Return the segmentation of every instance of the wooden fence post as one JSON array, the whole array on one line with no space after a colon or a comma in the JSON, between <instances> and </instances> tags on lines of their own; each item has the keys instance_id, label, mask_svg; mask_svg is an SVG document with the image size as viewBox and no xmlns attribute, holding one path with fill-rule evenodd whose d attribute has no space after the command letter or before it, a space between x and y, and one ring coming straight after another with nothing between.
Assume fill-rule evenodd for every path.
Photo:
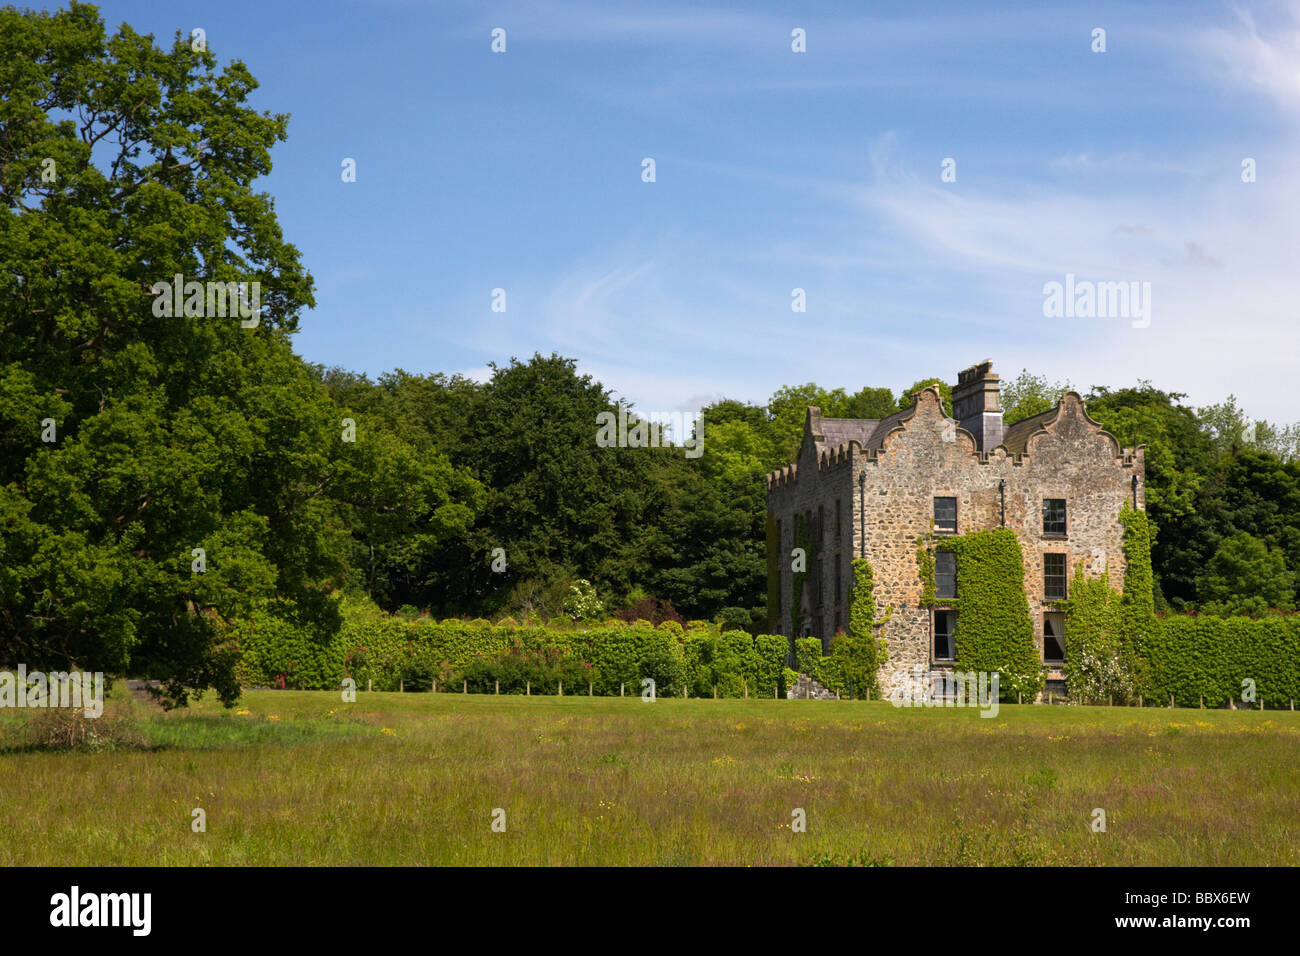
<instances>
[{"instance_id":1,"label":"wooden fence post","mask_svg":"<svg viewBox=\"0 0 1300 956\"><path fill-rule=\"evenodd\" d=\"M404 693L404 679L399 679L399 693Z\"/></svg>"},{"instance_id":2,"label":"wooden fence post","mask_svg":"<svg viewBox=\"0 0 1300 956\"><path fill-rule=\"evenodd\" d=\"M463 687L462 692L463 694L467 694L467 679L463 679Z\"/></svg>"},{"instance_id":3,"label":"wooden fence post","mask_svg":"<svg viewBox=\"0 0 1300 956\"><path fill-rule=\"evenodd\" d=\"M593 685L593 683L589 681L589 697L594 696Z\"/></svg>"},{"instance_id":4,"label":"wooden fence post","mask_svg":"<svg viewBox=\"0 0 1300 956\"><path fill-rule=\"evenodd\" d=\"M748 696L747 691L747 682L742 680L743 695L746 700Z\"/></svg>"},{"instance_id":5,"label":"wooden fence post","mask_svg":"<svg viewBox=\"0 0 1300 956\"><path fill-rule=\"evenodd\" d=\"M367 684L367 690L368 692L372 691L373 679L368 679Z\"/></svg>"},{"instance_id":6,"label":"wooden fence post","mask_svg":"<svg viewBox=\"0 0 1300 956\"><path fill-rule=\"evenodd\" d=\"M558 696L562 697L563 695L562 680L558 682Z\"/></svg>"},{"instance_id":7,"label":"wooden fence post","mask_svg":"<svg viewBox=\"0 0 1300 956\"><path fill-rule=\"evenodd\" d=\"M499 695L499 680L495 680L495 685L494 694Z\"/></svg>"},{"instance_id":8,"label":"wooden fence post","mask_svg":"<svg viewBox=\"0 0 1300 956\"><path fill-rule=\"evenodd\" d=\"M526 681L526 696L531 696L531 686L530 681Z\"/></svg>"},{"instance_id":9,"label":"wooden fence post","mask_svg":"<svg viewBox=\"0 0 1300 956\"><path fill-rule=\"evenodd\" d=\"M621 681L620 686L620 697L624 697L624 689L625 685Z\"/></svg>"},{"instance_id":10,"label":"wooden fence post","mask_svg":"<svg viewBox=\"0 0 1300 956\"><path fill-rule=\"evenodd\" d=\"M713 686L713 699L716 700L717 698L717 687L716 682Z\"/></svg>"}]
</instances>

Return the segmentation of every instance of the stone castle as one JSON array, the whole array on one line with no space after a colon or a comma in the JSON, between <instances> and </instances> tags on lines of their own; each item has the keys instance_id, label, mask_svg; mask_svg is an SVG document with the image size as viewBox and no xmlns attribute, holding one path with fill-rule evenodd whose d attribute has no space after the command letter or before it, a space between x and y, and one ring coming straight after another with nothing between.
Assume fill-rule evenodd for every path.
<instances>
[{"instance_id":1,"label":"stone castle","mask_svg":"<svg viewBox=\"0 0 1300 956\"><path fill-rule=\"evenodd\" d=\"M1089 575L1109 574L1112 587L1122 587L1125 564L1119 513L1124 503L1144 509L1145 479L1143 446L1128 450L1089 416L1078 393L1066 391L1055 408L1004 428L998 377L987 360L960 373L952 394L954 419L946 416L938 387L917 391L912 407L879 420L823 418L817 408L809 407L797 461L766 478L770 541L776 552L768 564L780 597L776 630L789 637L819 637L826 652L836 632L848 629L853 558L866 557L873 567L878 618L888 605L894 610L878 634L888 642L889 656L879 676L883 689L897 671L949 669L954 663L955 557L942 549L942 536L1003 527L1015 530L1022 548L1027 596L1049 691L1062 695L1069 638L1054 602L1066 598L1069 581L1081 561ZM924 606L916 553L919 536L933 533L937 539L934 607ZM797 621L792 619L796 517L802 518L806 563Z\"/></svg>"}]
</instances>

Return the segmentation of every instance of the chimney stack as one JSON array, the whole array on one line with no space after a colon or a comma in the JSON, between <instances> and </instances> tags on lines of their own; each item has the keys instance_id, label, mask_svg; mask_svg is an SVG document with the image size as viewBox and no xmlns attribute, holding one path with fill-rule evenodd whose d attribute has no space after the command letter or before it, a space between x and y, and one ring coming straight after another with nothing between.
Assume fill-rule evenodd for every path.
<instances>
[{"instance_id":1,"label":"chimney stack","mask_svg":"<svg viewBox=\"0 0 1300 956\"><path fill-rule=\"evenodd\" d=\"M958 373L958 382L952 393L954 415L961 427L973 434L981 451L989 451L1001 444L1003 439L1002 411L1000 405L1000 379L993 371L991 358Z\"/></svg>"}]
</instances>

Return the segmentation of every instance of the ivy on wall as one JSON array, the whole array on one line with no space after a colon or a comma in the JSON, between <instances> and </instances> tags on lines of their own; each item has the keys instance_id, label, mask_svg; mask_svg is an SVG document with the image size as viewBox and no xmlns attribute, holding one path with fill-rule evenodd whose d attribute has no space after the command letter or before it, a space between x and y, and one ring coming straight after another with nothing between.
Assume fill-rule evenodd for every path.
<instances>
[{"instance_id":1,"label":"ivy on wall","mask_svg":"<svg viewBox=\"0 0 1300 956\"><path fill-rule=\"evenodd\" d=\"M860 695L868 691L878 693L878 671L888 657L887 642L878 636L878 631L892 618L893 606L887 607L883 618L876 618L876 605L874 595L874 574L870 562L863 557L852 560L853 588L849 614L849 634L837 636L832 644L832 656L841 658L841 677L850 682L855 694Z\"/></svg>"},{"instance_id":2,"label":"ivy on wall","mask_svg":"<svg viewBox=\"0 0 1300 956\"><path fill-rule=\"evenodd\" d=\"M1126 501L1118 515L1124 530L1123 543L1126 560L1126 568L1119 608L1119 631L1121 660L1139 693L1150 684L1150 643L1157 639L1160 620L1156 617L1154 605L1154 581L1151 560L1151 549L1154 533L1153 525L1144 511L1132 508Z\"/></svg>"},{"instance_id":3,"label":"ivy on wall","mask_svg":"<svg viewBox=\"0 0 1300 956\"><path fill-rule=\"evenodd\" d=\"M954 634L956 666L961 671L1000 672L1000 694L1004 700L1033 700L1042 689L1044 681L1024 584L1024 567L1019 539L1012 529L994 529L947 538L944 544L956 553L957 584L956 615Z\"/></svg>"},{"instance_id":4,"label":"ivy on wall","mask_svg":"<svg viewBox=\"0 0 1300 956\"><path fill-rule=\"evenodd\" d=\"M920 600L920 607L933 607L936 602L935 559L925 536L918 536L916 556L917 560L919 577L922 583L922 594Z\"/></svg>"},{"instance_id":5,"label":"ivy on wall","mask_svg":"<svg viewBox=\"0 0 1300 956\"><path fill-rule=\"evenodd\" d=\"M1065 638L1068 646L1065 668L1067 693L1074 702L1096 704L1128 700L1135 692L1132 677L1123 659L1119 626L1120 596L1111 588L1107 577L1086 578L1083 563L1078 563L1070 585L1069 598L1060 604L1065 616Z\"/></svg>"}]
</instances>

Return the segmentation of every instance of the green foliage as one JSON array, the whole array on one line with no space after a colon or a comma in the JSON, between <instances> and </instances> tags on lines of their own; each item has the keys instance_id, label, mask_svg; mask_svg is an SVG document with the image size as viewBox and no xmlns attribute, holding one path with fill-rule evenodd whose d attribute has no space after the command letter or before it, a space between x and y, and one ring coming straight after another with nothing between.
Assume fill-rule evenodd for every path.
<instances>
[{"instance_id":1,"label":"green foliage","mask_svg":"<svg viewBox=\"0 0 1300 956\"><path fill-rule=\"evenodd\" d=\"M867 692L878 695L877 674L883 659L880 643L876 638L860 638L841 633L832 640L831 653L824 656L821 641L816 638L802 638L795 641L796 671L806 674L823 686L846 698L852 693L857 699L866 696Z\"/></svg>"},{"instance_id":2,"label":"green foliage","mask_svg":"<svg viewBox=\"0 0 1300 956\"><path fill-rule=\"evenodd\" d=\"M1292 615L1259 619L1178 614L1166 616L1147 644L1148 667L1147 697L1163 703L1171 697L1179 707L1221 706L1232 700L1243 706L1244 681L1254 681L1256 700L1262 700L1267 707L1284 708L1300 697L1300 617ZM1246 706L1258 706L1248 700Z\"/></svg>"},{"instance_id":3,"label":"green foliage","mask_svg":"<svg viewBox=\"0 0 1300 956\"><path fill-rule=\"evenodd\" d=\"M997 529L948 538L945 543L957 553L957 615L954 633L955 653L958 670L1000 672L1000 693L1005 700L1015 700L1018 693L1028 700L1034 699L1043 686L1043 677L1024 585L1024 567L1019 541L1013 530Z\"/></svg>"},{"instance_id":4,"label":"green foliage","mask_svg":"<svg viewBox=\"0 0 1300 956\"><path fill-rule=\"evenodd\" d=\"M895 411L902 411L912 407L916 399L917 393L929 386L937 386L941 397L943 410L946 416L952 417L952 387L942 378L936 377L917 381L899 394Z\"/></svg>"},{"instance_id":5,"label":"green foliage","mask_svg":"<svg viewBox=\"0 0 1300 956\"><path fill-rule=\"evenodd\" d=\"M933 607L936 602L935 560L924 536L918 536L916 556L918 567L918 574L922 584L922 592L920 600L920 607Z\"/></svg>"},{"instance_id":6,"label":"green foliage","mask_svg":"<svg viewBox=\"0 0 1300 956\"><path fill-rule=\"evenodd\" d=\"M1003 412L1004 425L1008 426L1056 407L1062 395L1072 386L1067 382L1051 384L1045 376L1035 375L1023 368L1015 380L1001 382L1000 401Z\"/></svg>"},{"instance_id":7,"label":"green foliage","mask_svg":"<svg viewBox=\"0 0 1300 956\"><path fill-rule=\"evenodd\" d=\"M345 637L337 631L323 639L309 627L295 622L288 617L290 609L281 608L279 616L270 609L258 611L248 619L235 623L228 635L240 655L235 672L241 684L289 689L337 689L345 675Z\"/></svg>"},{"instance_id":8,"label":"green foliage","mask_svg":"<svg viewBox=\"0 0 1300 956\"><path fill-rule=\"evenodd\" d=\"M1288 570L1285 557L1279 549L1271 549L1261 540L1244 531L1223 540L1198 581L1198 594L1203 603L1202 610L1211 614L1261 616L1271 609L1290 611L1294 609L1295 582L1293 573Z\"/></svg>"},{"instance_id":9,"label":"green foliage","mask_svg":"<svg viewBox=\"0 0 1300 956\"><path fill-rule=\"evenodd\" d=\"M510 646L490 657L478 657L463 667L456 676L461 682L460 687L474 693L539 694L554 694L562 691L567 694L588 693L591 665L574 657L567 648L556 645L527 650L517 638Z\"/></svg>"},{"instance_id":10,"label":"green foliage","mask_svg":"<svg viewBox=\"0 0 1300 956\"><path fill-rule=\"evenodd\" d=\"M892 393L886 388L864 388L850 396L841 388L826 390L812 383L798 386L784 386L776 391L769 400L767 410L770 417L771 450L773 455L765 470L783 466L793 460L799 446L808 406L818 407L823 417L836 418L883 418L894 411Z\"/></svg>"},{"instance_id":11,"label":"green foliage","mask_svg":"<svg viewBox=\"0 0 1300 956\"><path fill-rule=\"evenodd\" d=\"M1099 704L1130 699L1135 691L1132 678L1126 665L1120 635L1119 621L1120 597L1110 586L1107 577L1087 578L1081 561L1071 581L1068 600L1063 603L1067 649L1065 669L1068 695L1076 703Z\"/></svg>"},{"instance_id":12,"label":"green foliage","mask_svg":"<svg viewBox=\"0 0 1300 956\"><path fill-rule=\"evenodd\" d=\"M564 607L565 612L576 621L591 621L604 616L604 606L598 597L594 585L586 579L578 579L570 587L569 594Z\"/></svg>"},{"instance_id":13,"label":"green foliage","mask_svg":"<svg viewBox=\"0 0 1300 956\"><path fill-rule=\"evenodd\" d=\"M1124 529L1124 545L1126 568L1119 610L1119 642L1121 662L1126 673L1131 675L1135 687L1140 693L1147 682L1148 641L1155 639L1160 623L1154 608L1154 587L1151 560L1152 523L1144 511L1131 508L1126 501L1118 517Z\"/></svg>"},{"instance_id":14,"label":"green foliage","mask_svg":"<svg viewBox=\"0 0 1300 956\"><path fill-rule=\"evenodd\" d=\"M874 592L874 574L870 562L864 558L855 558L852 563L854 580L849 612L849 634L837 636L832 643L832 656L843 659L842 679L851 680L855 694L878 693L878 672L887 656L887 642L877 636L877 631L892 617L892 606L882 618L877 619Z\"/></svg>"},{"instance_id":15,"label":"green foliage","mask_svg":"<svg viewBox=\"0 0 1300 956\"><path fill-rule=\"evenodd\" d=\"M691 696L710 696L715 683L720 696L768 696L785 691L786 638L777 635L752 636L741 630L720 631L710 624L687 629L671 621L657 627L608 621L599 625L558 627L477 620L417 618L412 620L384 613L371 602L343 601L341 629L329 640L316 639L310 630L269 614L234 625L229 636L241 655L236 670L246 685L337 690L344 675L356 679L358 688L391 691L428 689L436 679L440 687L458 690L469 680L471 691L491 691L500 680L502 693L522 693L530 681L535 693L554 693L562 679L567 693L586 693L589 683L597 695L617 695L624 684L626 693L640 695L643 678L653 679L658 695L680 695L684 684Z\"/></svg>"},{"instance_id":16,"label":"green foliage","mask_svg":"<svg viewBox=\"0 0 1300 956\"><path fill-rule=\"evenodd\" d=\"M287 116L256 111L246 104L258 83L238 60L221 70L211 50L196 51L180 36L164 48L125 25L109 36L95 7L77 4L51 14L0 8L0 199L0 567L0 626L4 655L47 670L66 667L145 672L166 682L170 703L184 703L193 688L214 687L228 704L238 692L230 656L218 641L222 620L247 616L273 601L290 600L299 619L334 628L326 590L339 571L338 543L325 490L338 440L339 412L288 347L300 311L313 305L312 280L281 233L270 197L251 185L271 172L270 149L286 136ZM188 280L261 283L261 314L256 327L241 327L240 319L154 316L155 285L179 273ZM191 551L206 549L208 572L191 572ZM55 418L57 442L41 442L42 418ZM57 177L48 183L39 176L46 156L57 162Z\"/></svg>"}]
</instances>

